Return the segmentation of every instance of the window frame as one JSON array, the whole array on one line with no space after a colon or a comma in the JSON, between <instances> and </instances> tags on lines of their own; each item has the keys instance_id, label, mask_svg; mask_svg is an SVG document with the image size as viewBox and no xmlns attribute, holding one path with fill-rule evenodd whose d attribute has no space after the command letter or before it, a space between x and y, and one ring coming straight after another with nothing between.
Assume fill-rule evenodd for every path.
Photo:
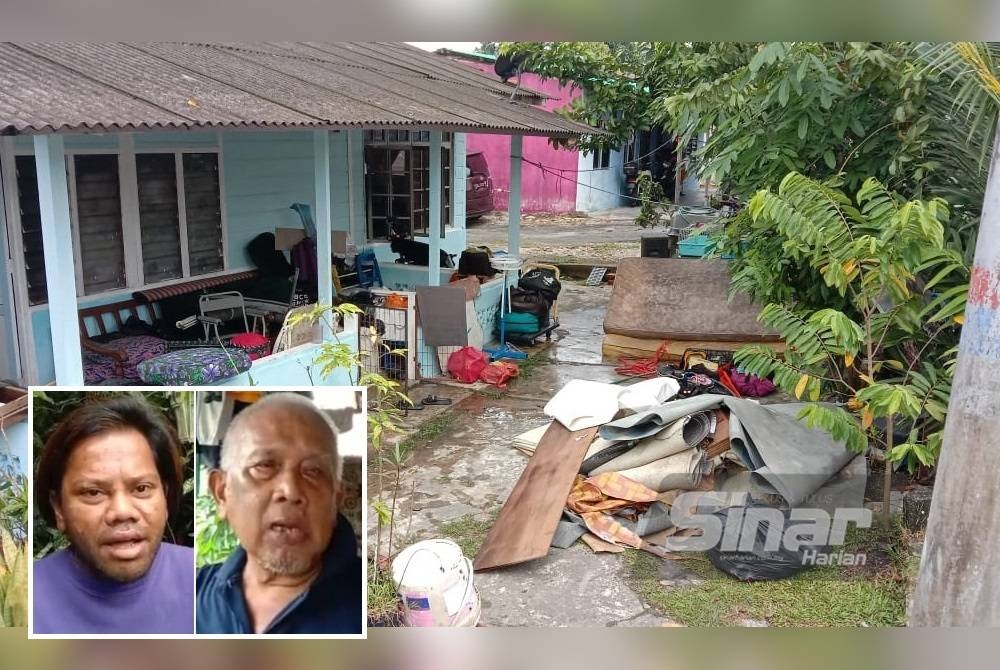
<instances>
[{"instance_id":1,"label":"window frame","mask_svg":"<svg viewBox=\"0 0 1000 670\"><path fill-rule=\"evenodd\" d=\"M211 147L194 145L170 147L159 146L135 147L131 134L120 134L118 148L74 148L64 150L73 242L75 278L78 298L94 298L164 286L193 279L223 274L229 270L226 199L223 152L221 140ZM122 214L122 240L125 253L126 286L93 293L85 293L83 280L76 191L75 159L76 155L116 155L118 159L120 205ZM142 266L141 222L139 218L138 187L136 154L173 154L178 176L177 182L180 232L182 240L182 260L183 276L155 282L145 282ZM219 270L194 276L190 274L187 240L187 218L183 176L183 155L188 154L209 153L216 154L218 163L221 237L223 266ZM11 157L35 155L32 150L16 149ZM18 235L23 234L19 215L16 221ZM39 308L48 306L48 300L29 306ZM125 225L128 220L137 221L137 226ZM24 251L22 246L20 253L22 264Z\"/></svg>"},{"instance_id":2,"label":"window frame","mask_svg":"<svg viewBox=\"0 0 1000 670\"><path fill-rule=\"evenodd\" d=\"M611 148L606 146L605 148L592 152L592 170L596 171L597 170L609 169L610 167Z\"/></svg>"},{"instance_id":3,"label":"window frame","mask_svg":"<svg viewBox=\"0 0 1000 670\"><path fill-rule=\"evenodd\" d=\"M362 136L362 155L364 174L366 235L369 241L387 242L389 237L375 237L372 213L373 194L370 188L370 175L367 163L367 152L368 148L379 149L402 149L407 151L407 172L408 182L407 195L410 211L408 218L411 240L420 237L429 237L429 219L427 228L415 230L414 203L416 199L414 188L414 148L430 148L430 131L385 128L364 130ZM442 140L440 146L442 154L441 165L442 172L441 187L441 238L445 238L446 232L455 228L454 218L454 181L453 167L454 133L442 132ZM427 172L429 189L429 155ZM429 208L429 192L427 198L427 208Z\"/></svg>"}]
</instances>

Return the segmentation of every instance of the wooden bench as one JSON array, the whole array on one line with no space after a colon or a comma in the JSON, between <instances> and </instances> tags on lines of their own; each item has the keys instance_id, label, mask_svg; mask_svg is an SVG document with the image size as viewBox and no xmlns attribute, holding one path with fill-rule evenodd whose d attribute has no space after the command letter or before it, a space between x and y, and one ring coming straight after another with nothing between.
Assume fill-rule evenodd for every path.
<instances>
[{"instance_id":1,"label":"wooden bench","mask_svg":"<svg viewBox=\"0 0 1000 670\"><path fill-rule=\"evenodd\" d=\"M118 375L124 376L124 366L127 361L127 353L99 341L92 338L103 337L123 332L124 324L133 316L151 325L156 317L153 304L140 304L135 300L126 300L104 305L79 309L78 316L82 350L112 358Z\"/></svg>"}]
</instances>

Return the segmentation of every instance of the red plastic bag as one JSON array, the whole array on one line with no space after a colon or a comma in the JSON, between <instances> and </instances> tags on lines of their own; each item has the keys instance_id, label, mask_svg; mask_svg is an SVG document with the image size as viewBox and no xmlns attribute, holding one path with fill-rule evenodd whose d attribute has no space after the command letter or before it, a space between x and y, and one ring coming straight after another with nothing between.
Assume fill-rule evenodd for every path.
<instances>
[{"instance_id":1,"label":"red plastic bag","mask_svg":"<svg viewBox=\"0 0 1000 670\"><path fill-rule=\"evenodd\" d=\"M491 384L495 385L502 390L506 389L508 381L518 376L519 370L518 365L504 361L498 361L490 364L485 367L480 374L479 380Z\"/></svg>"},{"instance_id":2,"label":"red plastic bag","mask_svg":"<svg viewBox=\"0 0 1000 670\"><path fill-rule=\"evenodd\" d=\"M454 352L449 356L447 366L449 374L463 383L473 383L477 381L481 373L488 363L488 357L481 351L473 347L466 346Z\"/></svg>"}]
</instances>

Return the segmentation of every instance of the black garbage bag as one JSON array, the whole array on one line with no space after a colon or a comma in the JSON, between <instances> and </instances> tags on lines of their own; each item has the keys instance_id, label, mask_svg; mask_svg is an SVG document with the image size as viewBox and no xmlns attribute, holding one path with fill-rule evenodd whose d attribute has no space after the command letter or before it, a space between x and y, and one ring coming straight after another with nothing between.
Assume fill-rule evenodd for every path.
<instances>
[{"instance_id":1,"label":"black garbage bag","mask_svg":"<svg viewBox=\"0 0 1000 670\"><path fill-rule=\"evenodd\" d=\"M808 560L808 553L818 554L826 553L828 548L824 546L801 545L794 551L786 547L784 542L779 542L777 547L773 548L767 544L768 535L770 531L770 523L765 519L757 523L752 551L723 551L718 545L708 550L708 559L720 570L742 581L764 581L788 578L812 567L813 561ZM789 511L770 507L760 504L752 504L744 507L728 507L714 513L726 528L731 515L742 509L744 517L743 523L745 528L751 524L746 514L754 509L767 509L781 513L783 520L781 531L795 523L789 520Z\"/></svg>"}]
</instances>

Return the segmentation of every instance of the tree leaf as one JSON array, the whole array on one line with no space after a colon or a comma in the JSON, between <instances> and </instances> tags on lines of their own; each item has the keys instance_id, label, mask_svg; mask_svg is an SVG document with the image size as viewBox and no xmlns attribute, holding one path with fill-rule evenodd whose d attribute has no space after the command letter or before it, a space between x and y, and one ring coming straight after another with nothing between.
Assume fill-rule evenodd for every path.
<instances>
[{"instance_id":1,"label":"tree leaf","mask_svg":"<svg viewBox=\"0 0 1000 670\"><path fill-rule=\"evenodd\" d=\"M800 399L802 396L810 379L809 375L802 374L794 390L794 394L797 399Z\"/></svg>"}]
</instances>

